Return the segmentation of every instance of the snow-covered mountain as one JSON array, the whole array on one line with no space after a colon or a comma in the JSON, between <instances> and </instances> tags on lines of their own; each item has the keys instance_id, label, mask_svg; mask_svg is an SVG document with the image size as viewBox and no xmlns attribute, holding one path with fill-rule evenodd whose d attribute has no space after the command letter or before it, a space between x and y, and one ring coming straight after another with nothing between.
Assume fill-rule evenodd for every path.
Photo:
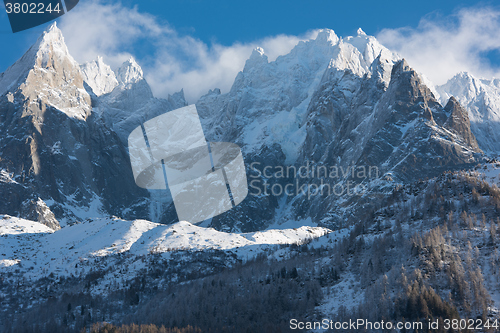
<instances>
[{"instance_id":1,"label":"snow-covered mountain","mask_svg":"<svg viewBox=\"0 0 500 333\"><path fill-rule=\"evenodd\" d=\"M109 128L113 130L126 146L128 136L132 130L146 121L170 110L176 109L187 105L182 90L165 99L154 98L150 87L144 77L144 72L134 58L130 58L114 71L98 56L97 60L85 63L81 67L82 74L86 83L90 89L90 93L94 98L94 107L93 112L101 118Z\"/></svg>"},{"instance_id":2,"label":"snow-covered mountain","mask_svg":"<svg viewBox=\"0 0 500 333\"><path fill-rule=\"evenodd\" d=\"M110 259L105 265L112 267L114 261L121 260L120 254L128 256L127 265L139 265L142 257L151 254L161 254L168 257L169 252L181 251L220 250L233 254L241 260L248 260L267 250L271 249L280 244L295 244L326 235L331 231L327 229L305 226L299 228L275 230L240 234L219 232L212 228L199 227L186 222L181 222L168 226L143 220L127 221L115 218L99 218L63 228L62 230L56 231L39 223L5 215L0 217L0 267L14 269L22 267L26 278L35 280L42 276L52 273L64 276L86 274L94 268L96 262ZM130 279L135 277L137 270L131 270L129 275L122 278Z\"/></svg>"},{"instance_id":3,"label":"snow-covered mountain","mask_svg":"<svg viewBox=\"0 0 500 333\"><path fill-rule=\"evenodd\" d=\"M380 184L381 176L402 183L439 174L444 170L477 162L481 157L481 147L471 132L468 116L454 100L441 105L422 76L413 70L405 61L359 29L356 36L340 38L331 30L326 29L319 32L316 38L299 44L288 54L269 62L262 48L255 49L228 93L223 94L216 88L196 102L207 139L215 142L228 141L242 146L246 164L274 168L307 165L348 168L364 167L378 170L375 177L345 177L323 180L331 186L352 181L371 187L392 187L391 182ZM60 30L53 24L23 57L0 76L3 136L2 167L10 180L3 183L0 191L17 193L16 199L4 204L2 212L14 215L21 214L20 204L27 201L37 202L41 199L63 222L110 214L128 218L143 218L170 223L176 221L175 211L166 194L141 190L134 184L126 149L128 134L145 121L163 113L186 105L182 90L166 99L155 99L138 63L132 58L114 71L100 59L79 66L69 54ZM297 192L293 195L250 195L241 205L211 222L218 230L256 231L275 223L311 220L329 227L346 218L339 202L351 205L353 199L342 195L318 195L312 198ZM266 181L284 186L295 179L265 179L261 178L260 186ZM19 121L27 122L29 126L19 126ZM255 169L248 172L255 177Z\"/></svg>"},{"instance_id":4,"label":"snow-covered mountain","mask_svg":"<svg viewBox=\"0 0 500 333\"><path fill-rule=\"evenodd\" d=\"M1 94L0 98L1 120L0 142L2 147L0 167L9 175L9 180L0 187L3 196L12 198L1 202L1 211L13 215L24 215L22 207L29 202L45 202L64 225L86 217L112 214L127 215L125 208L132 216L137 212L147 212L147 192L140 190L126 175L132 175L126 150L115 133L103 124L103 120L93 111L92 98L86 88L80 67L68 52L61 32L54 23L37 41L20 60L6 70L0 77Z\"/></svg>"},{"instance_id":5,"label":"snow-covered mountain","mask_svg":"<svg viewBox=\"0 0 500 333\"><path fill-rule=\"evenodd\" d=\"M445 84L436 88L441 96L441 101L446 100L453 96L467 109L471 124L472 131L476 137L480 147L485 151L496 156L500 154L500 79L487 80L474 78L470 73L462 72L452 78Z\"/></svg>"},{"instance_id":6,"label":"snow-covered mountain","mask_svg":"<svg viewBox=\"0 0 500 333\"><path fill-rule=\"evenodd\" d=\"M126 145L128 134L147 120L186 105L183 90L165 99L155 98L138 63L132 57L114 71L100 59L80 65L69 55L61 31L53 24L19 60L0 75L0 197L0 260L0 329L56 332L59 328L79 330L94 321L131 321L165 322L173 328L188 319L214 331L257 331L254 325L240 326L231 316L250 313L246 320L252 324L265 313L282 322L269 326L269 332L288 331L282 324L294 314L312 321L318 313L343 319L354 318L421 320L436 315L494 318L499 306L497 247L500 209L499 164L483 154L498 151L499 82L479 80L462 73L437 90L403 59L360 30L355 36L340 38L330 29L321 30L315 38L298 44L291 52L270 62L262 48L255 49L227 94L214 87L196 103L208 141L233 142L242 147L251 194L237 207L198 226L177 219L167 191L144 191L135 185ZM262 313L251 312L262 303L270 307ZM483 280L481 270L491 277ZM349 193L348 188L363 189Z\"/></svg>"},{"instance_id":7,"label":"snow-covered mountain","mask_svg":"<svg viewBox=\"0 0 500 333\"><path fill-rule=\"evenodd\" d=\"M85 83L91 88L93 93L97 96L109 93L119 84L115 74L109 66L104 63L102 57L99 56L95 61L88 62L82 65L81 66L81 70Z\"/></svg>"},{"instance_id":8,"label":"snow-covered mountain","mask_svg":"<svg viewBox=\"0 0 500 333\"><path fill-rule=\"evenodd\" d=\"M0 96L6 96L11 103L16 94L22 94L26 98L25 105L42 104L56 108L72 118L84 120L91 114L91 100L89 95L83 88L83 79L79 70L79 66L70 54L65 44L61 31L54 24L48 28L32 47L19 60L0 75ZM32 115L36 117L40 117L35 110L26 110L22 113L22 117ZM39 111L43 111L43 107L38 107Z\"/></svg>"},{"instance_id":9,"label":"snow-covered mountain","mask_svg":"<svg viewBox=\"0 0 500 333\"><path fill-rule=\"evenodd\" d=\"M471 132L468 116L462 113L459 104L452 102L441 105L424 77L412 69L407 62L381 45L374 37L368 36L361 30L354 37L340 38L331 30L325 29L313 40L300 43L289 53L269 63L263 49L256 49L236 78L231 90L226 95L213 90L196 102L203 119L207 137L213 141L232 141L242 146L247 164L256 162L261 169L252 176L262 176L263 168L314 166L377 169L377 177L342 177L322 180L310 174L307 180L299 179L299 186L308 185L333 187L340 183L345 188L347 180L380 188L380 178L387 177L399 184L437 175L445 170L476 163L481 157L481 150ZM334 225L346 220L355 208L349 207L355 199L342 195L331 194L311 196L296 192L292 195L258 195L247 198L242 204L226 214L215 219L211 224L237 230L249 230L261 228L271 221L301 220L309 218L327 225ZM294 175L293 179L260 178L260 189L277 184L282 188L300 178ZM394 182L382 184L391 188ZM457 119L458 124L449 119Z\"/></svg>"},{"instance_id":10,"label":"snow-covered mountain","mask_svg":"<svg viewBox=\"0 0 500 333\"><path fill-rule=\"evenodd\" d=\"M185 105L182 93L167 100L154 99L139 65L132 59L128 60L114 73L101 59L81 66L70 56L61 32L54 22L22 58L0 75L1 165L2 173L8 176L1 182L0 193L11 199L0 204L0 211L13 215L19 215L37 220L43 219L35 206L44 205L64 225L92 217L115 215L131 218L149 218L150 206L148 192L137 187L133 179L125 141L130 131L145 120L172 109Z\"/></svg>"},{"instance_id":11,"label":"snow-covered mountain","mask_svg":"<svg viewBox=\"0 0 500 333\"><path fill-rule=\"evenodd\" d=\"M289 54L279 57L274 61L269 63L263 49L259 48L253 51L244 68L237 76L229 93L215 98L215 92L204 96L196 103L201 115L207 119L207 135L214 139L236 140L240 145L244 145L247 152L258 151L264 146L269 146L278 143L286 154L287 161L291 163L295 162L306 134L303 125L311 99L324 81L342 80L343 73L353 73L355 77L371 76L370 64L379 56L386 62L389 73L398 57L378 43L376 39L359 30L357 36L341 39L331 30L326 29L319 32L316 39L299 43ZM381 80L387 83L387 73L380 73L385 76ZM334 73L338 73L336 79ZM347 82L341 82L347 86Z\"/></svg>"}]
</instances>

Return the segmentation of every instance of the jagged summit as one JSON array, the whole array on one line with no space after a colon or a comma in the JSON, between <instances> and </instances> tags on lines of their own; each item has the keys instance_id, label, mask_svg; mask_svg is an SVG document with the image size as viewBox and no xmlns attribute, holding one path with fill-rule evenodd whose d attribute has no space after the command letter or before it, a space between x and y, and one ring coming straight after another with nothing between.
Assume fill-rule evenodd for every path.
<instances>
[{"instance_id":1,"label":"jagged summit","mask_svg":"<svg viewBox=\"0 0 500 333\"><path fill-rule=\"evenodd\" d=\"M397 53L393 52L386 48L381 44L378 41L374 36L369 36L360 28L357 32L357 36L349 36L343 39L344 42L352 45L362 54L363 58L367 65L371 64L379 55L382 61L386 60L392 62L396 62L402 58Z\"/></svg>"},{"instance_id":2,"label":"jagged summit","mask_svg":"<svg viewBox=\"0 0 500 333\"><path fill-rule=\"evenodd\" d=\"M127 86L138 82L144 79L144 74L142 69L133 57L131 57L123 63L121 67L116 70L116 77L120 85Z\"/></svg>"},{"instance_id":3,"label":"jagged summit","mask_svg":"<svg viewBox=\"0 0 500 333\"><path fill-rule=\"evenodd\" d=\"M57 26L56 21L45 30L35 43L28 51L22 59L26 57L32 57L36 65L42 68L53 68L59 71L59 68L54 68L56 60L60 62L68 62L69 65L75 66L79 65L70 54L65 42L62 32Z\"/></svg>"},{"instance_id":4,"label":"jagged summit","mask_svg":"<svg viewBox=\"0 0 500 333\"><path fill-rule=\"evenodd\" d=\"M412 70L409 65L405 59L403 59L399 61L393 66L392 72L392 76L396 75L400 75L404 73L404 72L408 72Z\"/></svg>"},{"instance_id":5,"label":"jagged summit","mask_svg":"<svg viewBox=\"0 0 500 333\"><path fill-rule=\"evenodd\" d=\"M449 98L453 97L463 106L467 109L472 131L475 135L480 148L485 151L491 154L496 155L500 154L500 85L498 79L486 80L477 78L467 72L460 72L443 85L436 87L441 97L441 103L446 103Z\"/></svg>"},{"instance_id":6,"label":"jagged summit","mask_svg":"<svg viewBox=\"0 0 500 333\"><path fill-rule=\"evenodd\" d=\"M112 70L111 67L105 64L102 57L98 56L97 60L88 62L82 65L81 64L81 69L83 77L86 83L91 87L93 92L96 96L100 96L104 94L110 93L119 84L115 74Z\"/></svg>"},{"instance_id":7,"label":"jagged summit","mask_svg":"<svg viewBox=\"0 0 500 333\"><path fill-rule=\"evenodd\" d=\"M49 26L23 56L5 71L4 73L0 74L0 96L10 91L12 92L16 90L22 82L28 76L28 72L35 67L46 68L53 68L55 64L53 60L60 62L65 61L70 65L75 65L76 61L70 55L66 45L61 31L55 23Z\"/></svg>"},{"instance_id":8,"label":"jagged summit","mask_svg":"<svg viewBox=\"0 0 500 333\"><path fill-rule=\"evenodd\" d=\"M357 33L358 36L364 36L368 35L361 29L363 28L358 28Z\"/></svg>"},{"instance_id":9,"label":"jagged summit","mask_svg":"<svg viewBox=\"0 0 500 333\"><path fill-rule=\"evenodd\" d=\"M247 85L257 88L262 85L269 86L273 80L267 78L271 77L280 78L278 82L273 83L277 90L287 90L286 86L294 83L290 78L286 78L301 71L301 81L317 79L316 75L323 75L324 70L329 68L330 72L325 74L330 80L339 72L349 70L358 76L371 75L372 71L371 66L377 57L387 72L400 57L386 48L377 41L375 37L360 33L356 36L351 36L343 38L338 37L332 29L323 29L318 31L316 37L307 41L300 41L288 54L280 56L275 61L269 62L261 48L255 49L245 65L242 75L238 75L232 89L233 91ZM381 73L386 85L388 84L388 78ZM255 77L250 84L250 76Z\"/></svg>"},{"instance_id":10,"label":"jagged summit","mask_svg":"<svg viewBox=\"0 0 500 333\"><path fill-rule=\"evenodd\" d=\"M180 91L168 96L167 100L173 105L178 106L187 106L187 103L185 99L184 91L182 88ZM218 94L220 94L220 89L215 88L213 93L217 93L214 91L218 90Z\"/></svg>"},{"instance_id":11,"label":"jagged summit","mask_svg":"<svg viewBox=\"0 0 500 333\"><path fill-rule=\"evenodd\" d=\"M472 99L481 93L484 88L482 82L469 73L462 70L449 80L445 84L440 86L438 89L442 95L442 102L448 99L453 95L461 102L465 102Z\"/></svg>"},{"instance_id":12,"label":"jagged summit","mask_svg":"<svg viewBox=\"0 0 500 333\"><path fill-rule=\"evenodd\" d=\"M122 110L120 118L125 117L133 111L137 110L145 106L153 97L151 89L144 77L143 70L132 56L117 69L114 72L118 84L105 99L107 104L114 109ZM113 115L113 123L117 121ZM108 110L114 114L118 114L114 111ZM164 113L170 109L163 110Z\"/></svg>"},{"instance_id":13,"label":"jagged summit","mask_svg":"<svg viewBox=\"0 0 500 333\"><path fill-rule=\"evenodd\" d=\"M260 47L258 47L253 50L251 55L247 61L246 62L243 71L244 72L248 71L254 68L260 68L266 64L268 63L268 58L265 54L264 49Z\"/></svg>"},{"instance_id":14,"label":"jagged summit","mask_svg":"<svg viewBox=\"0 0 500 333\"><path fill-rule=\"evenodd\" d=\"M113 78L114 74L101 58L82 67L90 69L94 66L96 76L83 75L80 66L69 53L60 30L53 23L23 56L0 77L2 91L0 95L0 141L2 157L0 168L7 170L21 181L7 189L0 185L0 196L5 197L11 192L16 194L16 200L6 200L0 204L0 210L14 215L25 214L33 209L22 209L27 203L34 202L39 198L45 202L62 224L76 222L78 213L88 212L91 206L95 208L91 214L119 214L124 204L130 205L135 200L132 196L144 198L148 196L138 190L133 180L127 153L116 134L102 122L107 110L98 111L100 102L90 91L89 84L99 82L99 74L104 73ZM112 89L104 84L100 87L95 85L91 89L101 88L105 91Z\"/></svg>"},{"instance_id":15,"label":"jagged summit","mask_svg":"<svg viewBox=\"0 0 500 333\"><path fill-rule=\"evenodd\" d=\"M42 34L34 45L35 48L42 49L50 49L59 50L66 54L69 54L67 47L64 41L64 37L61 30L57 26L56 22L52 23Z\"/></svg>"},{"instance_id":16,"label":"jagged summit","mask_svg":"<svg viewBox=\"0 0 500 333\"><path fill-rule=\"evenodd\" d=\"M48 27L33 46L24 54L22 58L0 75L0 96L8 93L22 95L25 109L22 115L34 115L38 117L45 111L43 104L52 106L73 118L86 119L91 113L91 100L89 95L84 89L83 80L80 69L78 64L69 53L61 31L55 23Z\"/></svg>"},{"instance_id":17,"label":"jagged summit","mask_svg":"<svg viewBox=\"0 0 500 333\"><path fill-rule=\"evenodd\" d=\"M206 325L202 329L221 331L231 310L256 295L270 294L263 303L270 319L292 315L276 306L276 292L297 302L290 303L299 317L383 317L395 321L420 320L443 313L490 318L498 317L498 284L495 278L483 280L479 271L497 271L498 217L500 163L478 166L486 160L477 147L470 123L473 119L453 96L444 108L415 69L364 33L340 39L330 30L321 31L315 39L298 44L290 53L269 62L262 49L255 49L228 94L214 88L196 103L207 142L233 142L242 149L249 188L248 198L233 209L198 226L178 221L176 211L167 191L147 191L136 186L127 149L128 134L152 118L185 105L183 90L165 99L153 97L138 63L130 58L114 73L101 57L80 67L72 62L56 26L52 27L12 70L0 78L8 94L0 95L0 194L0 292L1 296L0 331L25 331L35 327L47 332L78 330L95 322L148 322L149 317L171 328L182 322ZM466 76L465 97L497 134L498 81L475 80ZM249 291L225 307L220 286L236 275L253 276L228 291ZM244 330L265 326L272 332L284 328L283 321L234 319L233 323L242 323ZM420 293L426 297L415 311L406 311ZM426 300L444 305L434 312L425 307ZM212 290L209 283L189 283L191 279L214 281ZM304 251L278 244L303 244ZM206 304L213 305L200 321L196 314L206 310ZM209 295L201 303L192 294ZM265 257L255 267L251 258ZM149 311L167 308L170 303L175 311ZM315 242L310 239L331 232ZM315 269L320 261L326 269ZM158 142L149 141L152 151ZM448 293L459 288L464 293Z\"/></svg>"},{"instance_id":18,"label":"jagged summit","mask_svg":"<svg viewBox=\"0 0 500 333\"><path fill-rule=\"evenodd\" d=\"M264 56L264 52L265 53L263 48L259 47L258 47L254 49L252 53L251 58L255 56L257 57L261 57Z\"/></svg>"},{"instance_id":19,"label":"jagged summit","mask_svg":"<svg viewBox=\"0 0 500 333\"><path fill-rule=\"evenodd\" d=\"M207 140L233 142L241 146L249 163L261 160L268 165L300 165L312 160L331 165L347 166L353 163L376 166L383 172L391 172L394 179L405 181L434 170L434 164L427 170L424 161L432 160L445 165L473 163L476 149L467 119L458 107L444 110L421 77L406 61L360 30L353 36L340 38L331 29L323 29L313 39L299 43L288 53L270 62L262 48L256 48L247 61L244 70L238 74L230 91L224 94L216 89L197 102ZM130 206L134 201L128 197L120 201L112 195L114 190L129 194L151 209L151 219L170 223L168 212L159 211L147 195L138 193L132 178L120 185L130 166L125 150L129 133L148 120L186 104L183 91L163 99L154 98L140 66L132 56L114 71L100 58L79 66L68 53L61 31L53 24L15 66L25 70L24 78L10 68L0 79L0 85L12 94L0 100L11 114L21 115L33 124L40 136L26 146L20 138L31 135L11 122L20 136L13 151L29 151L19 169L27 165L43 178L41 184L55 190L58 183L77 184L64 189L64 195L71 195L77 189L86 196L79 199L78 204L89 206L93 196L110 207L106 210L115 214L121 204ZM221 225L242 230L256 230L273 220L277 202L263 202L252 198L247 206L238 208L244 217L231 219L231 212ZM292 217L318 217L336 204L336 198L319 201L310 210L307 202L296 199L307 208L290 213ZM38 195L51 207L65 204L65 199L55 191ZM75 174L76 169L84 169L84 174L76 180L57 178ZM102 181L112 172L116 183L109 185ZM253 207L265 207L266 216L254 212ZM58 162L53 162L49 156L60 155ZM68 166L69 172L58 172ZM58 174L54 179L47 177L52 174ZM89 138L98 138L96 143ZM71 124L63 127L59 123Z\"/></svg>"},{"instance_id":20,"label":"jagged summit","mask_svg":"<svg viewBox=\"0 0 500 333\"><path fill-rule=\"evenodd\" d=\"M318 43L327 44L332 44L330 45L336 44L339 40L339 38L334 31L335 30L327 29L322 29L320 30L319 30L318 34L315 40L317 44Z\"/></svg>"},{"instance_id":21,"label":"jagged summit","mask_svg":"<svg viewBox=\"0 0 500 333\"><path fill-rule=\"evenodd\" d=\"M97 60L91 61L81 65L82 74L86 83L91 87L93 92L96 96L100 96L111 93L115 96L119 95L124 91L128 91L142 89L146 98L151 98L153 97L149 86L144 78L144 74L142 69L135 59L131 57L124 62L119 68L113 71L109 65L105 64L102 57L98 56Z\"/></svg>"}]
</instances>

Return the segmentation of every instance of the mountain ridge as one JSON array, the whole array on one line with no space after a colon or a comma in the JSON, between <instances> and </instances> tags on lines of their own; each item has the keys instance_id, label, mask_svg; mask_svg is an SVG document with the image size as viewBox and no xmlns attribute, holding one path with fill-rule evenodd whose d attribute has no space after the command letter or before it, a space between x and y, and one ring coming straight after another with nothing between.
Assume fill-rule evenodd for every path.
<instances>
[{"instance_id":1,"label":"mountain ridge","mask_svg":"<svg viewBox=\"0 0 500 333\"><path fill-rule=\"evenodd\" d=\"M244 202L225 213L197 226L178 220L168 191L145 191L134 184L126 143L128 133L150 119L186 104L182 90L166 99L155 98L135 59L114 71L99 58L81 66L49 45L39 58L32 48L18 64L27 66L16 75L1 75L0 87L9 87L0 100L0 197L0 228L0 330L48 332L94 330L105 321L114 325L132 323L171 327L193 325L207 331L224 332L289 331L289 318L310 322L322 317L340 322L362 318L375 322L426 322L431 318L497 320L500 314L499 255L495 249L500 242L500 162L488 158L482 150L488 138L477 131L479 123L473 108L483 112L486 99L495 100L496 82L463 80L456 97L446 96L447 87L438 94L425 77L360 29L355 36L340 38L331 30L322 30L315 39L299 43L290 53L270 62L262 49L255 49L228 93L213 88L196 103L207 141L238 143L245 159L250 193ZM54 25L41 38L64 41ZM486 109L481 119L494 115L494 109ZM80 95L80 103L66 105Z\"/></svg>"},{"instance_id":2,"label":"mountain ridge","mask_svg":"<svg viewBox=\"0 0 500 333\"><path fill-rule=\"evenodd\" d=\"M467 117L457 117L462 109L457 106L448 110L440 105L424 77L412 69L405 61L360 30L357 35L344 38L338 37L333 30L323 29L314 39L298 43L289 53L269 62L262 48L255 49L229 91L224 94L215 89L196 102L207 139L211 141L228 141L241 145L247 165L259 161L271 166L299 166L309 162L346 167L350 165L377 167L383 177L389 176L398 182L405 182L426 175L438 174L446 168L461 167L478 163L481 154ZM165 100L154 97L141 69L133 57L113 72L100 58L79 66L68 53L61 32L54 23L23 57L25 61L31 56L41 59L35 69L44 64L54 72L51 78L41 71L37 80L20 83L15 93L3 93L5 117L19 108L21 96L37 97L44 88L51 93L37 102L40 107L24 106L23 116L32 115L37 139L30 142L28 158L36 176L43 172L43 177L34 177L31 182L36 185L40 180L49 191L34 190L60 218L66 219L81 204L90 214L128 215L135 210L129 207L139 207L135 216L169 224L176 220L174 209L167 196L155 191L146 192L136 187L131 177L126 145L128 134L143 123L163 113L186 105L182 90ZM235 209L213 220L211 224L222 230L255 231L277 222L282 200L288 205L286 216L293 221L309 217L326 225L337 223L341 215L328 221L320 215L333 216L345 197L328 196L309 200L298 195L294 197L250 197ZM55 160L42 157L47 154L57 156L84 173L76 179L58 180L64 173L47 178L44 170L54 169ZM53 122L47 122L45 108L50 110L47 115L60 111L77 122L70 126L80 129L68 131L63 127L52 133L50 141L41 127L55 128ZM109 189L123 186L132 194L117 200ZM104 186L99 181L105 168L117 184ZM378 179L359 179L368 187L380 183ZM69 101L73 98L82 102L68 106L59 100ZM437 168L426 164L430 156L435 159ZM19 200L39 200L24 193ZM4 213L19 214L20 209L12 207ZM55 100L53 90L66 97ZM14 126L19 137L25 135L19 127ZM57 187L69 188L61 195ZM0 86L7 86L4 80L0 79ZM254 209L259 206L263 208L259 213ZM23 79L23 71L16 82ZM10 156L11 163L17 158Z\"/></svg>"}]
</instances>

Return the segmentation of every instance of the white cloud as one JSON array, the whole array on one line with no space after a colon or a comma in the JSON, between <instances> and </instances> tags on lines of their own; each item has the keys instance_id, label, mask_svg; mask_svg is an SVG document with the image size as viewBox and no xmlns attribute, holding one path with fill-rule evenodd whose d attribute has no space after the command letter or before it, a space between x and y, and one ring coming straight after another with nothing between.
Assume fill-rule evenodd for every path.
<instances>
[{"instance_id":1,"label":"white cloud","mask_svg":"<svg viewBox=\"0 0 500 333\"><path fill-rule=\"evenodd\" d=\"M80 63L96 59L98 55L103 56L105 62L113 68L117 67L131 55L135 56L142 67L155 95L159 97L164 97L183 88L187 99L191 104L210 89L219 88L225 93L229 90L238 71L242 70L246 61L255 47L263 47L270 60L274 60L277 56L288 53L300 40L309 39L313 31L301 37L282 35L270 37L250 43L236 43L230 46L225 46L218 44L208 45L198 39L188 36L181 36L167 24L161 23L152 15L140 12L137 7L128 8L117 2L111 3L98 0L90 0L79 4L70 14L62 17L60 26L71 54ZM145 47L155 51L142 57L137 55L137 48Z\"/></svg>"},{"instance_id":2,"label":"white cloud","mask_svg":"<svg viewBox=\"0 0 500 333\"><path fill-rule=\"evenodd\" d=\"M291 36L280 35L255 42L246 44L237 43L228 47L216 44L210 47L199 41L187 37L181 38L177 41L183 44L182 50L188 52L193 62L187 66L182 59L171 55L168 45L159 54L154 68L155 72L148 75L148 80L158 91L176 91L182 86L187 96L191 101L208 92L208 89L219 88L225 93L229 90L238 72L242 70L253 49L259 46L263 47L270 60L274 60L277 56L288 53L301 39Z\"/></svg>"},{"instance_id":3,"label":"white cloud","mask_svg":"<svg viewBox=\"0 0 500 333\"><path fill-rule=\"evenodd\" d=\"M140 12L137 7L129 8L120 3L101 0L91 0L80 3L69 15L63 16L60 25L71 53L80 63L96 59L98 55L103 56L105 62L116 68L132 54L142 66L155 95L162 98L183 88L189 102L193 102L210 89L219 88L225 93L229 90L238 71L242 69L252 50L258 46L263 47L270 60L274 60L277 56L288 53L299 41L309 39L314 36L315 31L299 36L277 35L250 43L236 43L230 46L215 44L209 45L191 36L179 35L168 23L161 22L153 15ZM500 71L497 64L492 65L484 55L493 50L500 50L500 10L488 7L474 7L461 9L451 16L441 17L436 16L423 18L417 28L384 29L377 36L380 42L390 49L399 53L408 60L411 66L423 73L435 84L443 84L459 71L467 71L476 76L488 78L500 76ZM144 47L150 52L139 52Z\"/></svg>"},{"instance_id":4,"label":"white cloud","mask_svg":"<svg viewBox=\"0 0 500 333\"><path fill-rule=\"evenodd\" d=\"M500 50L500 10L487 7L474 7L472 8L465 8L448 17L434 18L423 18L417 28L384 29L376 36L382 44L406 58L410 65L427 76L435 84L442 84L458 72L467 71L478 77L490 78L499 74L499 69L485 58L486 53L495 50Z\"/></svg>"},{"instance_id":5,"label":"white cloud","mask_svg":"<svg viewBox=\"0 0 500 333\"><path fill-rule=\"evenodd\" d=\"M137 7L130 9L124 7L118 3L112 4L93 0L80 3L71 13L62 17L60 27L64 34L66 43L70 51L77 61L82 62L93 60L99 55L104 56L110 65L117 66L130 56L130 47L140 39L146 37L157 38L163 34L173 33L169 27L158 25L154 17L148 14L139 13Z\"/></svg>"}]
</instances>

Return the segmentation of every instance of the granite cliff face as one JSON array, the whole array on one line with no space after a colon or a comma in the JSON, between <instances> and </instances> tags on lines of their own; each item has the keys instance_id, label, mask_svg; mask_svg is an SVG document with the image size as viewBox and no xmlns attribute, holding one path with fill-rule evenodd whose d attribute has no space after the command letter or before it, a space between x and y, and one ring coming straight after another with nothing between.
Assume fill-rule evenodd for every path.
<instances>
[{"instance_id":1,"label":"granite cliff face","mask_svg":"<svg viewBox=\"0 0 500 333\"><path fill-rule=\"evenodd\" d=\"M331 30L321 30L315 39L299 43L290 53L270 62L261 48L255 49L227 94L215 88L196 103L207 139L214 142L234 142L242 147L250 181L255 181L247 199L234 209L212 220L211 225L221 230L255 231L285 221L309 221L326 225L338 224L362 209L371 196L400 184L438 175L445 170L468 167L482 158L482 140L475 140L474 119L453 97L443 106L420 74L414 71L406 61L384 47L360 29L355 37L340 38ZM67 50L61 33L54 24L22 58L0 76L0 125L1 161L0 194L10 198L0 204L0 212L12 215L33 216L43 201L63 225L93 216L116 215L125 218L142 218L170 223L177 219L167 192L142 190L134 184L126 144L129 133L147 120L166 112L186 105L182 91L166 99L155 99L138 63L131 57L115 72L100 59L81 65L77 64ZM303 188L345 186L349 183L365 186L363 194L352 195L323 192L312 195ZM270 170L307 166L307 177L266 175L262 171L265 166ZM263 187L276 184L283 188L292 182L296 188L294 193L262 193ZM338 177L318 177L312 170L319 167L336 168L343 171ZM375 175L350 172L360 168L373 168Z\"/></svg>"}]
</instances>

